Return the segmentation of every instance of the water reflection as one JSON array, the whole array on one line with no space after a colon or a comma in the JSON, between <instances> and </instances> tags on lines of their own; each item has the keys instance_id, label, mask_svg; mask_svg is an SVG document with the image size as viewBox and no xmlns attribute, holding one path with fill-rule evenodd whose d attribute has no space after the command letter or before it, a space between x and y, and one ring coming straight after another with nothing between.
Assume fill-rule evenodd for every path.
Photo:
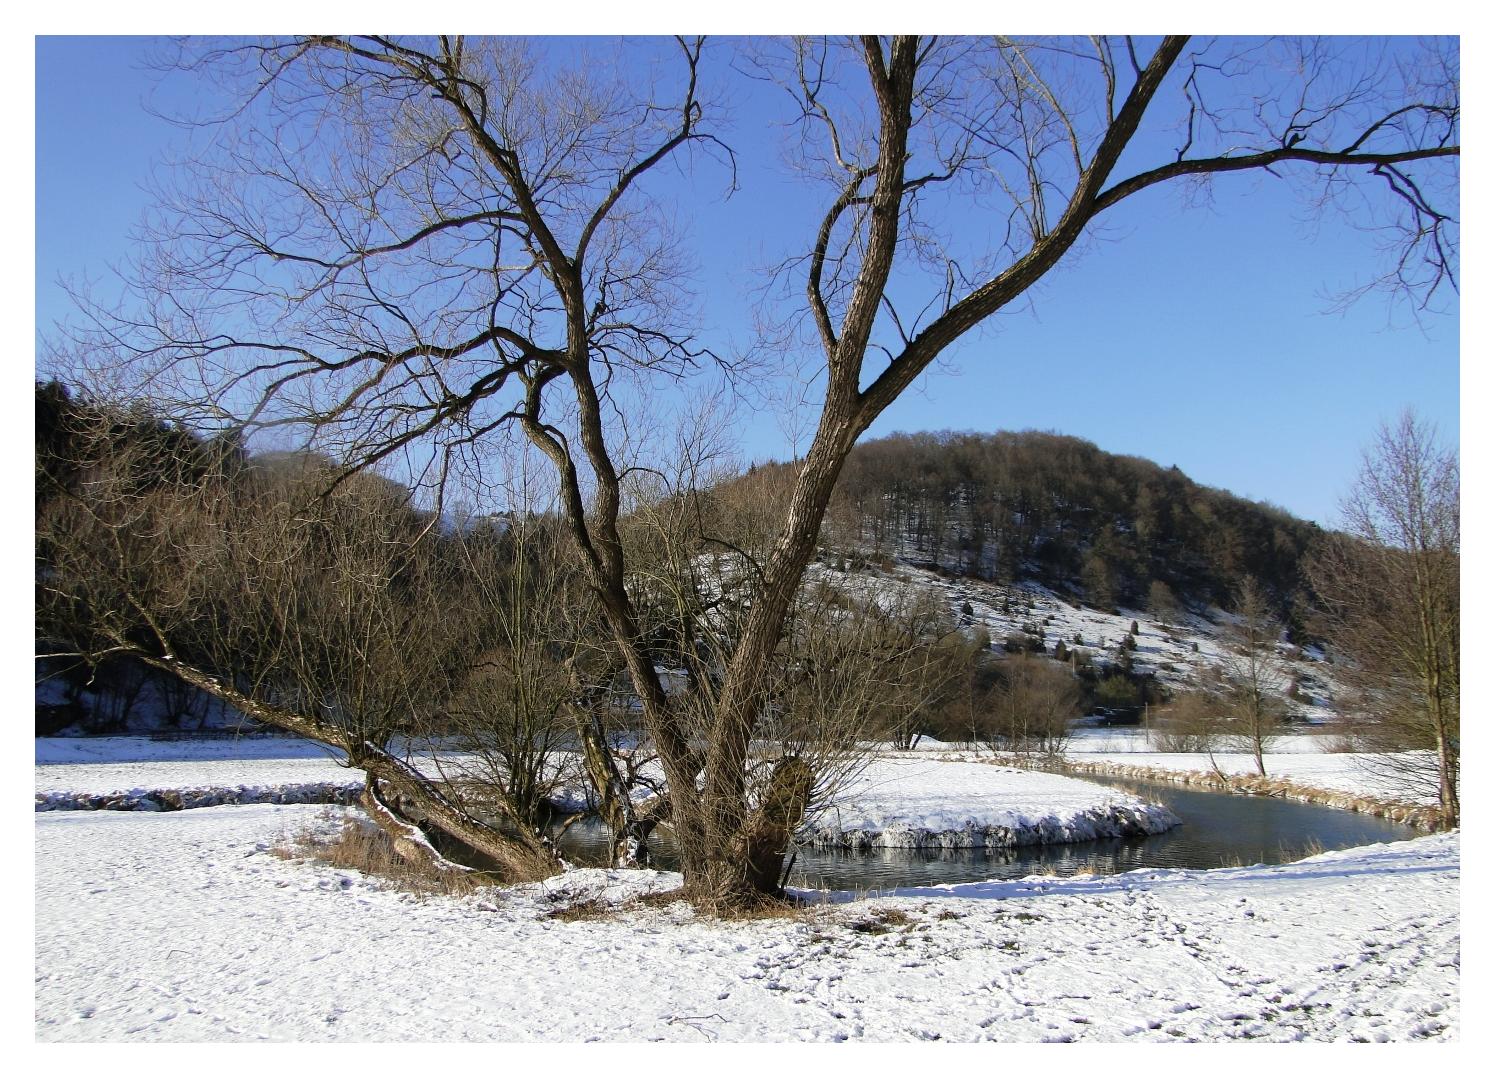
<instances>
[{"instance_id":1,"label":"water reflection","mask_svg":"<svg viewBox=\"0 0 1495 1078\"><path fill-rule=\"evenodd\" d=\"M1185 824L1161 835L1135 839L1114 839L1064 845L1023 847L1009 850L879 849L867 852L798 848L788 882L797 887L861 890L1024 877L1030 875L1110 874L1144 868L1215 868L1227 865L1275 864L1297 859L1317 849L1332 850L1414 837L1418 832L1405 825L1323 806L1128 781L1102 783L1126 789L1147 800L1169 805ZM561 842L567 856L581 864L605 863L609 835L599 820L575 823ZM662 868L674 868L677 854L667 831L658 831L650 844Z\"/></svg>"}]
</instances>

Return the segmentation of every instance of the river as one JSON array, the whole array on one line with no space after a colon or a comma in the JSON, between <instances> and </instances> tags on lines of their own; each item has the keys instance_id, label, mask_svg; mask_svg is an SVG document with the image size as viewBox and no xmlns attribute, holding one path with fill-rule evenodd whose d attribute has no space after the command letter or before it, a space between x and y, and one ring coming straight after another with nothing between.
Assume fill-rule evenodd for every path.
<instances>
[{"instance_id":1,"label":"river","mask_svg":"<svg viewBox=\"0 0 1495 1078\"><path fill-rule=\"evenodd\" d=\"M1154 803L1167 804L1185 823L1161 835L1002 850L880 849L867 852L801 847L795 850L789 884L796 887L871 891L908 886L1019 878L1030 875L1110 874L1145 868L1215 868L1232 865L1273 864L1299 859L1310 853L1411 838L1421 833L1409 826L1345 810L1275 798L1257 797L1086 775L1085 781L1122 788ZM606 854L608 834L599 821L584 821L572 827L561 842L568 856L583 864L599 864ZM675 852L666 829L650 840L660 868L673 868Z\"/></svg>"}]
</instances>

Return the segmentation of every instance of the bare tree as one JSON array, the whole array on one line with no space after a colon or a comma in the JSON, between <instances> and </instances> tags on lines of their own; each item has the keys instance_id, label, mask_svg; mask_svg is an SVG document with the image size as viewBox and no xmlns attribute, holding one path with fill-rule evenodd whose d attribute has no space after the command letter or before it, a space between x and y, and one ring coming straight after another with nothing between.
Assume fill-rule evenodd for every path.
<instances>
[{"instance_id":1,"label":"bare tree","mask_svg":"<svg viewBox=\"0 0 1495 1078\"><path fill-rule=\"evenodd\" d=\"M1032 655L1016 655L998 664L997 682L990 694L985 708L987 744L999 751L1036 754L1052 759L1063 755L1073 725L1082 715L1080 685L1074 673L1064 664Z\"/></svg>"},{"instance_id":2,"label":"bare tree","mask_svg":"<svg viewBox=\"0 0 1495 1078\"><path fill-rule=\"evenodd\" d=\"M1203 690L1177 693L1167 704L1153 712L1149 734L1151 746L1160 752L1209 754L1212 767L1218 772L1219 768L1214 759L1214 754L1221 746L1221 718L1223 706L1218 696Z\"/></svg>"},{"instance_id":3,"label":"bare tree","mask_svg":"<svg viewBox=\"0 0 1495 1078\"><path fill-rule=\"evenodd\" d=\"M445 627L460 639L483 640L487 646L471 657L470 668L437 710L427 711L422 750L458 805L474 817L499 815L520 821L537 833L551 822L554 795L572 775L574 685L570 667L591 605L559 543L554 521L517 512L500 519L460 520L440 548L462 585L452 591L444 617ZM499 812L490 803L495 797L505 802Z\"/></svg>"},{"instance_id":4,"label":"bare tree","mask_svg":"<svg viewBox=\"0 0 1495 1078\"><path fill-rule=\"evenodd\" d=\"M1329 534L1309 562L1309 577L1320 604L1318 627L1339 659L1335 676L1348 689L1341 706L1363 718L1356 735L1361 746L1381 754L1379 767L1414 794L1436 792L1445 820L1452 826L1459 820L1459 604L1460 554L1459 466L1456 452L1440 447L1435 429L1408 411L1393 425L1383 425L1365 453L1359 477L1342 506L1345 534Z\"/></svg>"},{"instance_id":5,"label":"bare tree","mask_svg":"<svg viewBox=\"0 0 1495 1078\"><path fill-rule=\"evenodd\" d=\"M1266 776L1264 756L1271 739L1279 734L1285 711L1283 696L1288 679L1288 668L1277 650L1284 631L1260 585L1248 575L1237 585L1233 605L1234 618L1225 635L1225 653L1215 672L1219 682L1214 687L1221 711L1220 731L1241 750L1250 754L1259 775Z\"/></svg>"},{"instance_id":6,"label":"bare tree","mask_svg":"<svg viewBox=\"0 0 1495 1078\"><path fill-rule=\"evenodd\" d=\"M782 841L782 828L760 826L778 808L749 789L755 736L769 718L774 669L832 491L853 443L946 349L1042 281L1118 203L1164 182L1264 169L1313 181L1327 203L1365 201L1401 241L1385 279L1421 301L1452 280L1456 226L1445 206L1455 181L1459 117L1456 45L1431 41L1422 56L1388 64L1375 43L1103 38L1043 41L897 38L807 39L765 49L754 69L790 90L800 124L792 151L804 172L828 181L826 211L801 255L782 264L777 280L790 286L789 331L804 325L824 376L819 414L764 557L750 572L751 601L709 697L670 695L641 617L622 533L628 403L713 356L692 337L693 312L668 214L649 188L658 166L706 154L731 162L715 132L707 50L699 39L635 44L652 55L648 81L578 47L497 40L318 37L207 48L188 67L237 95L160 222L137 306L115 317L96 311L103 332L84 345L115 350L163 396L173 372L188 386L178 403L263 429L303 423L351 469L417 451L434 479L501 425L516 424L555 464L560 502L585 574L627 671L664 771L688 889L704 907L750 903L779 886L763 844ZM953 234L940 223L952 203L988 210L994 235Z\"/></svg>"}]
</instances>

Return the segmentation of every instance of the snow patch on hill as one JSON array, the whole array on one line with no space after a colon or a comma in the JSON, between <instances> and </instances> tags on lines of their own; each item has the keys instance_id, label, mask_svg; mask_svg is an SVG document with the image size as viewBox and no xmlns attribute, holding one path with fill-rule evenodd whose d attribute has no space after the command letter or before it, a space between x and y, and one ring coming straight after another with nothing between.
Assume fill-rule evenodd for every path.
<instances>
[{"instance_id":1,"label":"snow patch on hill","mask_svg":"<svg viewBox=\"0 0 1495 1078\"><path fill-rule=\"evenodd\" d=\"M1184 613L1163 622L1142 611L1123 608L1115 614L1071 602L1032 580L1001 585L967 577L950 577L900 561L887 570L868 568L840 570L821 562L809 568L807 579L819 580L892 609L916 595L934 595L956 622L970 629L985 628L996 649L1010 636L1023 635L1027 627L1039 629L1048 655L1061 639L1068 648L1083 648L1101 666L1113 659L1135 621L1138 627L1132 661L1136 674L1151 674L1171 691L1196 686L1210 668L1219 666L1227 657L1227 635L1232 615L1214 608L1206 616ZM1310 701L1289 700L1291 712L1304 722L1317 723L1334 720L1333 698L1335 685L1331 667L1320 653L1280 643L1278 649L1285 676L1276 690L1285 697L1294 683Z\"/></svg>"}]
</instances>

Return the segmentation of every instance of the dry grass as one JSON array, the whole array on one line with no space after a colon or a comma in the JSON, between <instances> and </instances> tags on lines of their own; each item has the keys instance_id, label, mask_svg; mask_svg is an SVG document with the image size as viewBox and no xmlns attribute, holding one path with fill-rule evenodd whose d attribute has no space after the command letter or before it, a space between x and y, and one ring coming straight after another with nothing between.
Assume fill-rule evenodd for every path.
<instances>
[{"instance_id":1,"label":"dry grass","mask_svg":"<svg viewBox=\"0 0 1495 1078\"><path fill-rule=\"evenodd\" d=\"M329 834L325 828L312 827L289 837L270 851L286 860L309 860L345 870L357 871L375 879L384 887L421 895L467 895L490 883L481 873L433 873L399 858L387 834L361 819L344 817L340 828Z\"/></svg>"},{"instance_id":2,"label":"dry grass","mask_svg":"<svg viewBox=\"0 0 1495 1078\"><path fill-rule=\"evenodd\" d=\"M682 886L668 891L654 892L640 896L637 900L639 904L648 907L666 907L682 901L688 901L688 895Z\"/></svg>"},{"instance_id":3,"label":"dry grass","mask_svg":"<svg viewBox=\"0 0 1495 1078\"><path fill-rule=\"evenodd\" d=\"M1296 861L1319 855L1326 852L1322 843L1314 836L1309 836L1295 847L1291 848L1284 846L1281 850L1284 862Z\"/></svg>"},{"instance_id":4,"label":"dry grass","mask_svg":"<svg viewBox=\"0 0 1495 1078\"><path fill-rule=\"evenodd\" d=\"M708 912L712 915L724 921L745 921L787 919L802 919L815 911L816 905L788 896L780 897L765 895L750 903L729 905Z\"/></svg>"}]
</instances>

